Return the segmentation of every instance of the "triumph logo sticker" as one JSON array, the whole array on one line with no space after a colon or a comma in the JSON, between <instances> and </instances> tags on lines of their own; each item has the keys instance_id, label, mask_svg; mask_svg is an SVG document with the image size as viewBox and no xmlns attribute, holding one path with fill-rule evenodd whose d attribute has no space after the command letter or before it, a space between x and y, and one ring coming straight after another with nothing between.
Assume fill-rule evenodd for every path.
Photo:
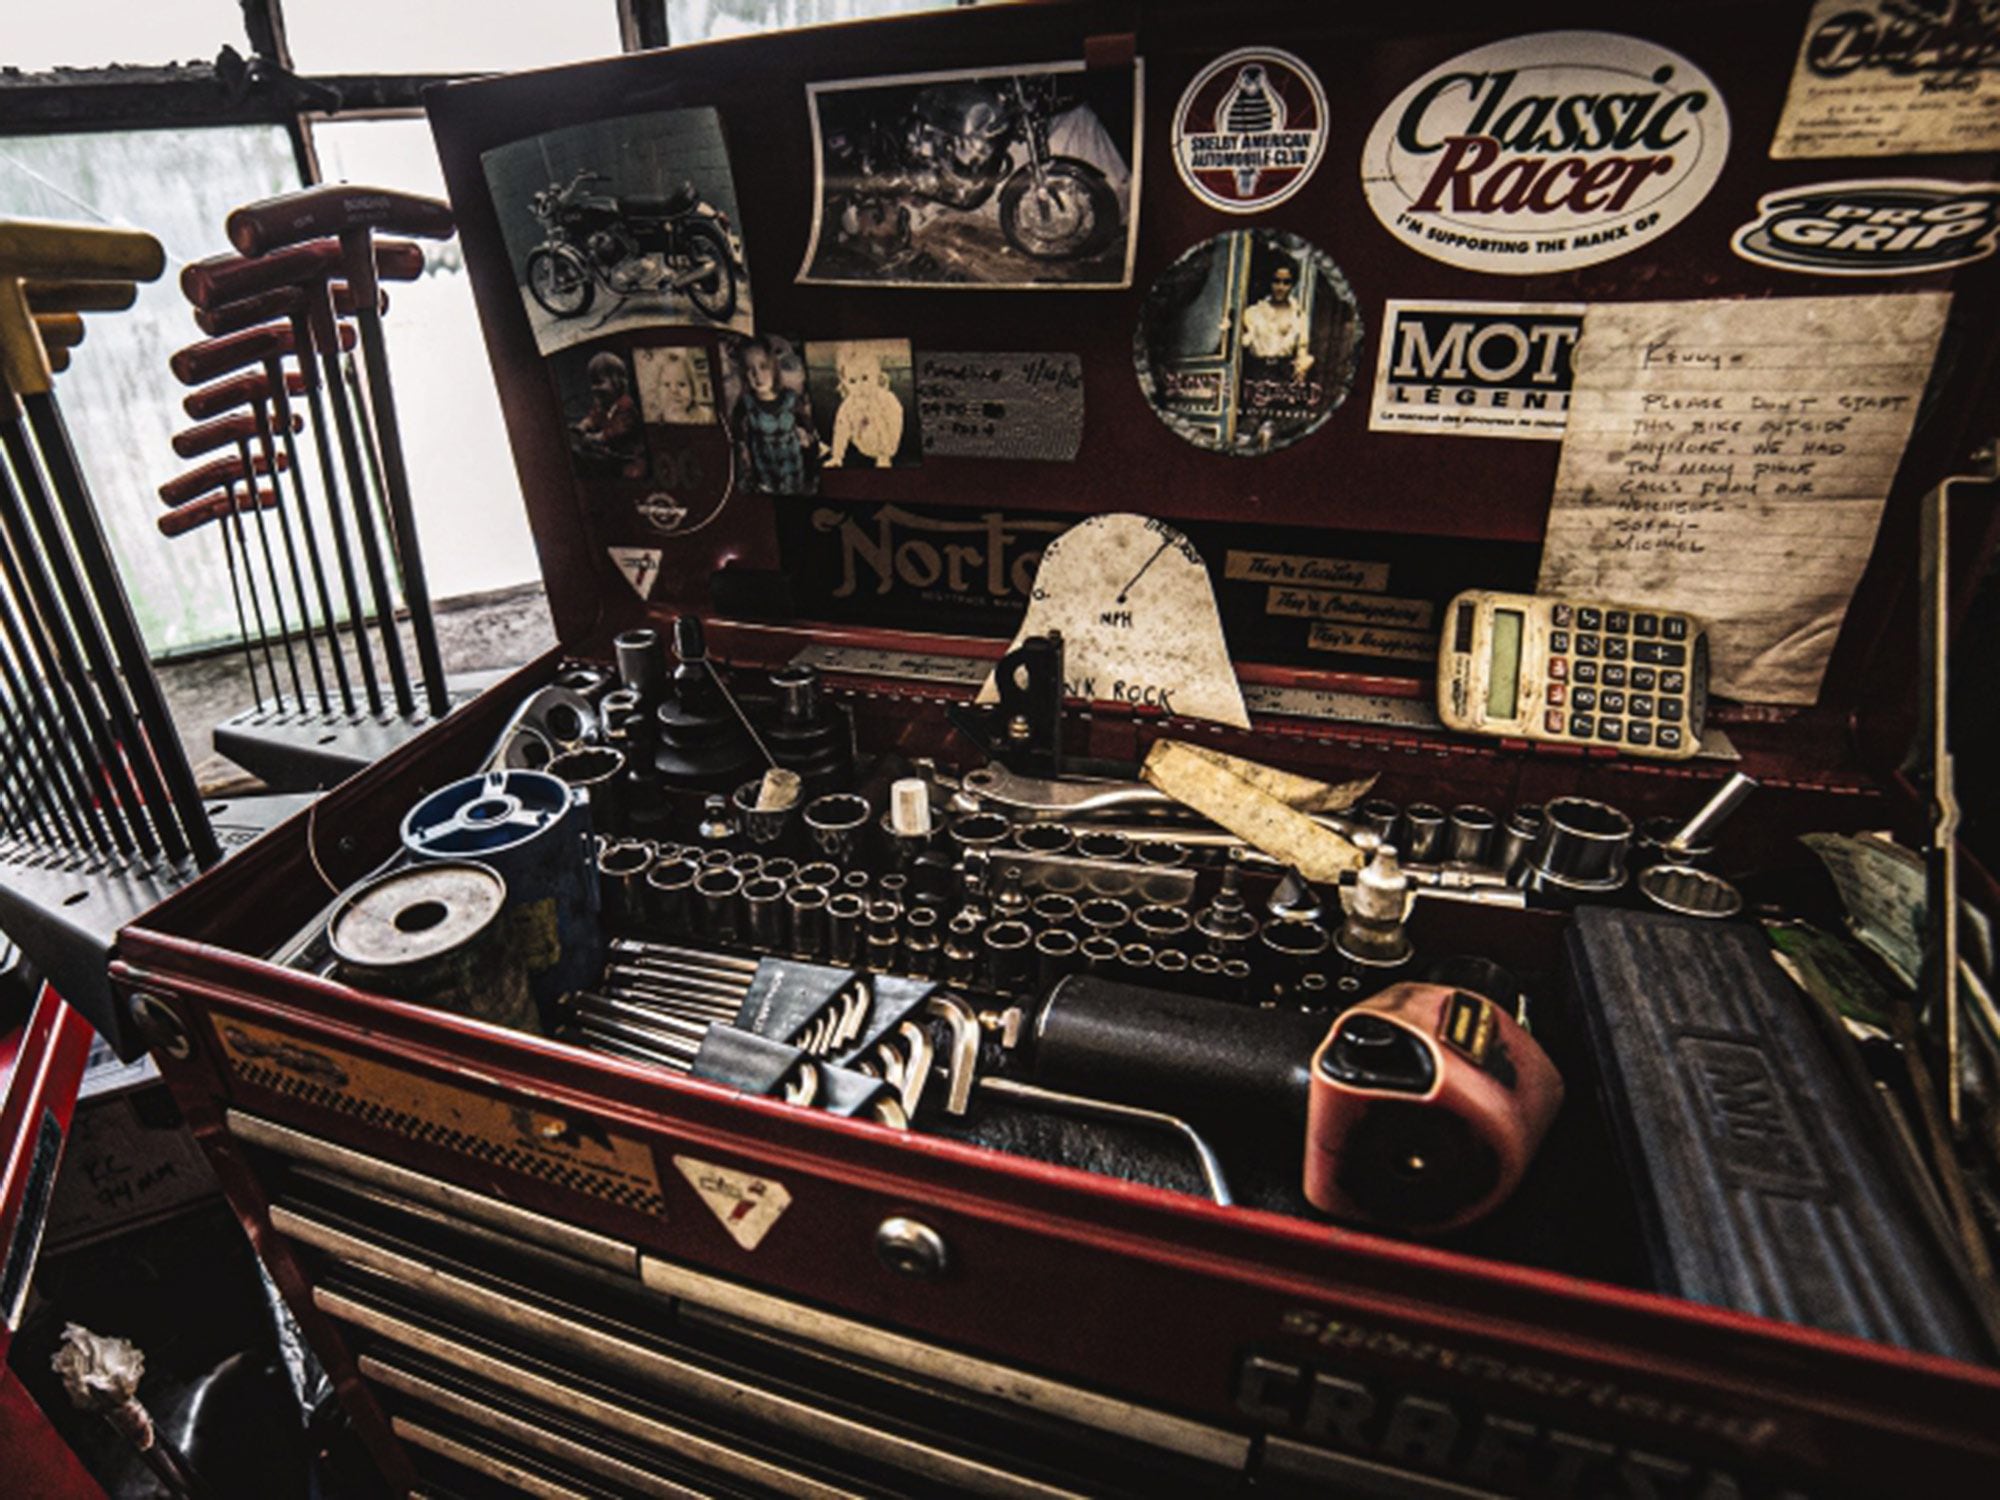
<instances>
[{"instance_id":1,"label":"triumph logo sticker","mask_svg":"<svg viewBox=\"0 0 2000 1500\"><path fill-rule=\"evenodd\" d=\"M1209 206L1231 213L1256 213L1289 199L1305 185L1323 157L1327 139L1327 98L1317 76L1297 57L1275 48L1245 47L1219 57L1200 72L1183 93L1175 117L1171 146L1177 170L1188 189Z\"/></svg>"},{"instance_id":2,"label":"triumph logo sticker","mask_svg":"<svg viewBox=\"0 0 2000 1500\"><path fill-rule=\"evenodd\" d=\"M792 1202L791 1194L781 1183L746 1171L724 1167L684 1155L674 1155L671 1160L729 1235L745 1250L755 1250Z\"/></svg>"},{"instance_id":3,"label":"triumph logo sticker","mask_svg":"<svg viewBox=\"0 0 2000 1500\"><path fill-rule=\"evenodd\" d=\"M1686 58L1647 41L1601 31L1558 31L1507 39L1461 54L1410 84L1377 120L1365 148L1361 177L1371 208L1388 232L1425 256L1469 270L1522 276L1569 270L1620 257L1664 236L1703 201L1720 174L1729 146L1728 110L1712 82Z\"/></svg>"},{"instance_id":4,"label":"triumph logo sticker","mask_svg":"<svg viewBox=\"0 0 2000 1500\"><path fill-rule=\"evenodd\" d=\"M1559 439L1565 431L1572 372L1570 359L1580 332L1585 305L1407 301L1387 300L1369 426L1373 431Z\"/></svg>"},{"instance_id":5,"label":"triumph logo sticker","mask_svg":"<svg viewBox=\"0 0 2000 1500\"><path fill-rule=\"evenodd\" d=\"M1994 254L2000 218L2000 183L1968 183L1919 179L1877 179L1802 185L1765 195L1758 204L1758 219L1736 230L1731 246L1744 259L1783 269L1824 275L1871 276L1923 274L1983 259Z\"/></svg>"}]
</instances>

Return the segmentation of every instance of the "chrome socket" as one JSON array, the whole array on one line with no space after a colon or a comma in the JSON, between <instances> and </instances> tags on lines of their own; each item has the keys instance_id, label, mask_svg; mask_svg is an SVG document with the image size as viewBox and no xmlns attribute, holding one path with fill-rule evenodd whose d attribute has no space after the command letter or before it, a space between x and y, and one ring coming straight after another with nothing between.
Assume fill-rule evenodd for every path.
<instances>
[{"instance_id":1,"label":"chrome socket","mask_svg":"<svg viewBox=\"0 0 2000 1500\"><path fill-rule=\"evenodd\" d=\"M788 946L790 951L801 958L817 960L824 956L827 948L828 909L829 897L823 887L794 885L788 892L785 899L788 921Z\"/></svg>"},{"instance_id":2,"label":"chrome socket","mask_svg":"<svg viewBox=\"0 0 2000 1500\"><path fill-rule=\"evenodd\" d=\"M849 864L860 852L860 841L874 814L867 800L852 793L828 793L806 804L802 816L810 845L824 858L837 864Z\"/></svg>"}]
</instances>

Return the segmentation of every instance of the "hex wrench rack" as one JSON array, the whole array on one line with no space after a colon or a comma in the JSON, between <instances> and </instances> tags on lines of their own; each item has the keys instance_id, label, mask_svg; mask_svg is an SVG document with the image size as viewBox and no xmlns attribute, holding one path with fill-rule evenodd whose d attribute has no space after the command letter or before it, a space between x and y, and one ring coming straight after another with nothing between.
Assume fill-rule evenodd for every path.
<instances>
[{"instance_id":1,"label":"hex wrench rack","mask_svg":"<svg viewBox=\"0 0 2000 1500\"><path fill-rule=\"evenodd\" d=\"M446 681L415 527L381 320L388 303L382 282L413 280L424 272L424 251L408 239L376 238L375 230L442 240L454 232L449 210L433 200L342 186L310 189L235 210L225 228L237 250L186 267L180 285L206 338L175 353L169 366L191 392L183 405L198 424L176 435L173 447L183 459L227 451L160 486L172 518L190 512L176 534L215 523L228 562L253 705L215 727L215 749L276 789L304 789L332 785L397 747L480 690L483 680ZM309 434L317 480L309 487L301 439ZM408 612L409 646L397 621Z\"/></svg>"}]
</instances>

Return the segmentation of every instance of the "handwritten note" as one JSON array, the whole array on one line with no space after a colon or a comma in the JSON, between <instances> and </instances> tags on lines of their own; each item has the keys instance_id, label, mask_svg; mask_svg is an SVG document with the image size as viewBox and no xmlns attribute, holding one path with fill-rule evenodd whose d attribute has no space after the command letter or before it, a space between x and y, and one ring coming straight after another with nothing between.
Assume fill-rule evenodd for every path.
<instances>
[{"instance_id":1,"label":"handwritten note","mask_svg":"<svg viewBox=\"0 0 2000 1500\"><path fill-rule=\"evenodd\" d=\"M1080 444L1083 420L1083 382L1080 356L1066 353L920 353L917 358L916 381L924 453L947 457L1063 461L1074 460Z\"/></svg>"},{"instance_id":2,"label":"handwritten note","mask_svg":"<svg viewBox=\"0 0 2000 1500\"><path fill-rule=\"evenodd\" d=\"M1713 689L1723 696L1768 703L1811 703L1867 558L1933 362L1950 295L1931 294L1609 304L1590 307L1576 353L1572 400L1542 561L1539 589L1684 610L1709 622Z\"/></svg>"}]
</instances>

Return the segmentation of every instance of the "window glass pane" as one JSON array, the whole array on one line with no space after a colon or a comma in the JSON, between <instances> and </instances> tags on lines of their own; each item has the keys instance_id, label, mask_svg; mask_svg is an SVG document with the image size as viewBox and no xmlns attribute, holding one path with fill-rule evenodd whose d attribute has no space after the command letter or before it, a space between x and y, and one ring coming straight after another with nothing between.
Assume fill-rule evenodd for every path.
<instances>
[{"instance_id":1,"label":"window glass pane","mask_svg":"<svg viewBox=\"0 0 2000 1500\"><path fill-rule=\"evenodd\" d=\"M354 73L432 73L510 71L615 55L620 49L615 0L581 0L545 5L496 5L487 0L285 0L284 9L288 44L297 70L305 74Z\"/></svg>"},{"instance_id":2,"label":"window glass pane","mask_svg":"<svg viewBox=\"0 0 2000 1500\"><path fill-rule=\"evenodd\" d=\"M182 264L227 249L221 226L230 207L298 187L299 180L288 137L277 127L0 138L0 215L71 220L141 227L161 238L169 261L159 281L141 287L136 307L120 313L85 314L86 337L67 371L56 377L57 395L146 640L154 655L231 640L238 629L218 533L210 526L169 541L155 527L162 510L156 487L187 466L169 447L172 434L192 424L180 405L184 391L167 369L170 353L201 338L177 284Z\"/></svg>"},{"instance_id":3,"label":"window glass pane","mask_svg":"<svg viewBox=\"0 0 2000 1500\"><path fill-rule=\"evenodd\" d=\"M152 64L213 60L226 43L246 52L248 45L238 0L59 0L55 3L18 4L7 7L4 64L27 72L44 71L58 66L91 67L115 64Z\"/></svg>"},{"instance_id":4,"label":"window glass pane","mask_svg":"<svg viewBox=\"0 0 2000 1500\"><path fill-rule=\"evenodd\" d=\"M955 0L667 0L668 34L673 42L680 43L736 36L785 28L929 10L950 6Z\"/></svg>"},{"instance_id":5,"label":"window glass pane","mask_svg":"<svg viewBox=\"0 0 2000 1500\"><path fill-rule=\"evenodd\" d=\"M384 326L428 585L435 600L538 581L540 574L488 360L457 241L427 244L426 273L416 282L389 284L390 307ZM313 130L323 178L445 196L427 121L409 120L320 123Z\"/></svg>"}]
</instances>

